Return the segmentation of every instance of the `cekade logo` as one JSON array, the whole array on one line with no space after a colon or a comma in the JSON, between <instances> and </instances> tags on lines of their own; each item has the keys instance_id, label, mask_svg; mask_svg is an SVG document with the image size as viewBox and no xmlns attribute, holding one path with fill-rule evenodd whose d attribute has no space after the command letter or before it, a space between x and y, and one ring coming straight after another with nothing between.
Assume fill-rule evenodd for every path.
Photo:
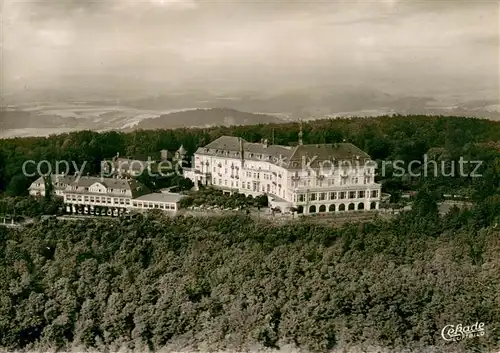
<instances>
[{"instance_id":1,"label":"cekade logo","mask_svg":"<svg viewBox=\"0 0 500 353\"><path fill-rule=\"evenodd\" d=\"M447 325L442 329L441 334L442 338L446 341L460 341L464 339L478 337L485 335L485 327L484 329L485 324L477 322L470 326L462 326L462 324L454 325Z\"/></svg>"}]
</instances>

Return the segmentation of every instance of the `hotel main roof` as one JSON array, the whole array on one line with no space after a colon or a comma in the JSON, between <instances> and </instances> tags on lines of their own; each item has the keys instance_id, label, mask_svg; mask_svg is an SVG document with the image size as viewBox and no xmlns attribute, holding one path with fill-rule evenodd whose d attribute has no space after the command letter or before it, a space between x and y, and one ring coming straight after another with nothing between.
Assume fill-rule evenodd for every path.
<instances>
[{"instance_id":1,"label":"hotel main roof","mask_svg":"<svg viewBox=\"0 0 500 353\"><path fill-rule=\"evenodd\" d=\"M311 167L315 167L318 163L326 161L360 160L363 161L370 160L370 156L366 153L351 143L313 144L292 146L270 145L263 143L250 143L241 138L232 136L222 136L203 147L198 148L195 154L229 158L241 158L240 153L241 145L243 145L244 160L267 161L288 169L299 169L304 161L307 163L311 161Z\"/></svg>"}]
</instances>

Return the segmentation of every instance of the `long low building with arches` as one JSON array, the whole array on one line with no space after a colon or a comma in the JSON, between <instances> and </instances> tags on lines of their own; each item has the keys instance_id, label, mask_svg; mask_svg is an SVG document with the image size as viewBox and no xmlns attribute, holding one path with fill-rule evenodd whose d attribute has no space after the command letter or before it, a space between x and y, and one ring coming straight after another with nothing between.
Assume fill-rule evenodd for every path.
<instances>
[{"instance_id":1,"label":"long low building with arches","mask_svg":"<svg viewBox=\"0 0 500 353\"><path fill-rule=\"evenodd\" d=\"M381 185L375 182L375 164L367 153L350 143L314 144L303 145L300 132L297 146L271 145L265 139L259 143L250 143L239 137L223 136L196 151L191 168L184 169L184 176L191 179L195 184L219 188L229 193L236 192L254 196L264 194L268 195L271 207L282 212L293 211L304 214L378 210L381 194Z\"/></svg>"},{"instance_id":2,"label":"long low building with arches","mask_svg":"<svg viewBox=\"0 0 500 353\"><path fill-rule=\"evenodd\" d=\"M306 191L303 198L301 197L299 202L290 202L276 197L270 196L270 201L271 207L275 210L286 211L291 210L301 214L330 213L353 211L373 211L379 209L380 199L379 190L371 190L369 197L364 190L358 191L345 191L316 192Z\"/></svg>"}]
</instances>

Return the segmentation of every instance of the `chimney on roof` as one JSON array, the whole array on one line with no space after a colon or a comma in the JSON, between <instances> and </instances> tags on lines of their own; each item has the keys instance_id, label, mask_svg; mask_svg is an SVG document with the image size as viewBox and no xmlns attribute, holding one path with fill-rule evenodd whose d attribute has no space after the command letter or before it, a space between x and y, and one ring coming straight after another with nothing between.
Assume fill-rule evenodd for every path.
<instances>
[{"instance_id":1,"label":"chimney on roof","mask_svg":"<svg viewBox=\"0 0 500 353\"><path fill-rule=\"evenodd\" d=\"M238 139L239 141L240 157L240 158L243 162L244 158L244 145L243 140L240 136Z\"/></svg>"}]
</instances>

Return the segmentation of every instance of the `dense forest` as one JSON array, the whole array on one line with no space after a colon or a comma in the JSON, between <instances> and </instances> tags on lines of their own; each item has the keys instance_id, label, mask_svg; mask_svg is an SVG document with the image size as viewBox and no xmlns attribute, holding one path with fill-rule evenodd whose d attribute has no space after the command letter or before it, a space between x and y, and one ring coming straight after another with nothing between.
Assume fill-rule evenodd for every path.
<instances>
[{"instance_id":1,"label":"dense forest","mask_svg":"<svg viewBox=\"0 0 500 353\"><path fill-rule=\"evenodd\" d=\"M413 211L392 220L330 228L306 220L278 226L241 216L222 218L170 218L155 214L135 219L71 221L46 220L19 230L0 228L0 345L7 349L43 350L82 347L103 351L131 350L190 349L239 351L243 349L297 347L311 352L342 351L351 347L378 346L400 352L402 348L425 352L425 347L434 347L433 352L495 352L500 341L500 257L500 227L480 209L460 211L454 208L446 217L439 217L431 194L420 192ZM485 322L486 336L452 343L446 342L439 336L444 325L477 322Z\"/></svg>"}]
</instances>

